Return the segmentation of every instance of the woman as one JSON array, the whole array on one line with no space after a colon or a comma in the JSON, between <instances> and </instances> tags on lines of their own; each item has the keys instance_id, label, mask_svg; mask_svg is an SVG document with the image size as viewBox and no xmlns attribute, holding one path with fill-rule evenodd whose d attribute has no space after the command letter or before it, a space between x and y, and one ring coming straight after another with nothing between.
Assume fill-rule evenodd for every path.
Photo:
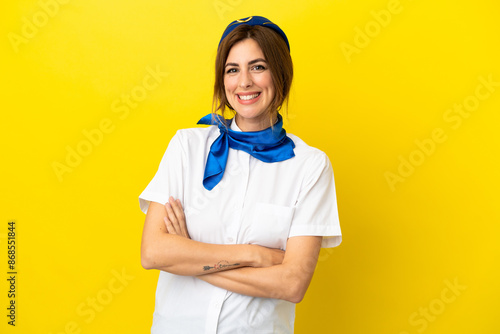
<instances>
[{"instance_id":1,"label":"woman","mask_svg":"<svg viewBox=\"0 0 500 334\"><path fill-rule=\"evenodd\" d=\"M336 247L341 241L332 169L328 157L322 152L307 145L295 135L286 134L278 111L288 98L293 72L287 37L279 27L263 17L254 16L232 22L225 31L218 46L214 95L214 113L201 119L202 124L215 124L209 127L179 130L171 140L154 178L140 196L141 209L146 213L141 250L143 268L161 270L157 288L152 333L293 333L295 303L301 302L310 283L321 247ZM236 115L232 120L224 119L227 107Z\"/></svg>"}]
</instances>

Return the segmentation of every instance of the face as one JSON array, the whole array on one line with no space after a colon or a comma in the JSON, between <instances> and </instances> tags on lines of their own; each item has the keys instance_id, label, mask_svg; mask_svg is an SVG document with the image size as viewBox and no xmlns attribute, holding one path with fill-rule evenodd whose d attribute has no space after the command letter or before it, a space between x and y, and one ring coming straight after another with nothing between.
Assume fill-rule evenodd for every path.
<instances>
[{"instance_id":1,"label":"face","mask_svg":"<svg viewBox=\"0 0 500 334\"><path fill-rule=\"evenodd\" d=\"M227 58L225 65L224 83L226 96L229 103L236 112L236 122L239 128L244 131L260 131L270 126L269 121L269 116L266 111L274 97L275 91L270 70L260 47L256 41L249 38L236 43L231 49Z\"/></svg>"}]
</instances>

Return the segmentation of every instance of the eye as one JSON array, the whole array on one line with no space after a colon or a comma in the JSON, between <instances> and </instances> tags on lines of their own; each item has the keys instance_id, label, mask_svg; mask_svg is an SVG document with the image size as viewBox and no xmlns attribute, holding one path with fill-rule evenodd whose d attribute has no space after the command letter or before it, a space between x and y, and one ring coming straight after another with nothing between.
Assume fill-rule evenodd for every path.
<instances>
[{"instance_id":1,"label":"eye","mask_svg":"<svg viewBox=\"0 0 500 334\"><path fill-rule=\"evenodd\" d=\"M237 71L237 69L235 68L228 68L230 69L226 70L227 75L228 74L232 73L236 73Z\"/></svg>"},{"instance_id":2,"label":"eye","mask_svg":"<svg viewBox=\"0 0 500 334\"><path fill-rule=\"evenodd\" d=\"M266 67L262 65L255 65L253 68L254 70L261 71L266 69Z\"/></svg>"}]
</instances>

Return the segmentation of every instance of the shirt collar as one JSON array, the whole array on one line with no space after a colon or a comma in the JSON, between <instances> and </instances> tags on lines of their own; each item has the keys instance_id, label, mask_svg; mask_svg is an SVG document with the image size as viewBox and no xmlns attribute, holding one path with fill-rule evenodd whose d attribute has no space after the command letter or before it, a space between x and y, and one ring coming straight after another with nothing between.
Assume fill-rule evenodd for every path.
<instances>
[{"instance_id":1,"label":"shirt collar","mask_svg":"<svg viewBox=\"0 0 500 334\"><path fill-rule=\"evenodd\" d=\"M237 126L235 119L235 117L234 117L231 122L230 129L234 131L241 132L243 131Z\"/></svg>"},{"instance_id":2,"label":"shirt collar","mask_svg":"<svg viewBox=\"0 0 500 334\"><path fill-rule=\"evenodd\" d=\"M240 132L244 132L237 126L235 119L235 117L233 117L231 121L230 127L229 128L234 131ZM277 124L279 120L276 120L275 125Z\"/></svg>"}]
</instances>

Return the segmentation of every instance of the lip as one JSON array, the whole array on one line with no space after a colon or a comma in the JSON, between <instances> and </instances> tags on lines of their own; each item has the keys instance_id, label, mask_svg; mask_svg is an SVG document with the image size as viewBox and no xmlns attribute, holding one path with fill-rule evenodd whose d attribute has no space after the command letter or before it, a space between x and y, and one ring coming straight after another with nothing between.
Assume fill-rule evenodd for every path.
<instances>
[{"instance_id":1,"label":"lip","mask_svg":"<svg viewBox=\"0 0 500 334\"><path fill-rule=\"evenodd\" d=\"M235 94L238 102L241 104L246 105L252 104L258 102L258 101L262 95L262 92L241 92ZM255 94L259 94L256 98L249 100L243 100L238 96L244 96L253 95Z\"/></svg>"}]
</instances>

